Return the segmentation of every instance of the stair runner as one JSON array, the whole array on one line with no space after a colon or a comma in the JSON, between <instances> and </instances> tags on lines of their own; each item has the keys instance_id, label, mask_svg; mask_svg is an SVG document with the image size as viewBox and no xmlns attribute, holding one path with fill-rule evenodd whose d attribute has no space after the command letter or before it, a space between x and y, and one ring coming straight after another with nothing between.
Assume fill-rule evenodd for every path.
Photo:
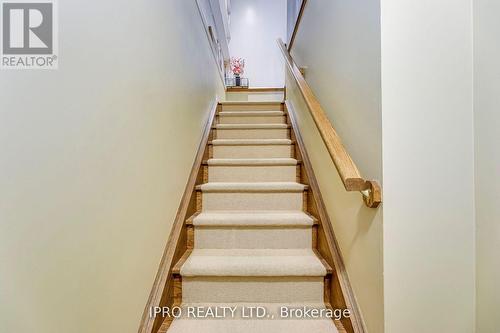
<instances>
[{"instance_id":1,"label":"stair runner","mask_svg":"<svg viewBox=\"0 0 500 333\"><path fill-rule=\"evenodd\" d=\"M182 280L182 308L191 310L190 316L184 315L171 323L168 332L174 333L297 332L338 332L331 318L324 317L313 319L307 317L304 311L292 313L290 309L313 309L324 310L324 279L328 269L313 249L312 230L315 220L304 211L304 193L308 186L298 183L298 162L294 157L293 143L290 139L290 130L280 104L270 110L248 111L223 108L218 114L212 142L212 155L208 162L208 182L198 187L202 198L202 210L190 220L194 227L194 248L179 270ZM214 320L214 316L225 317Z\"/></svg>"}]
</instances>

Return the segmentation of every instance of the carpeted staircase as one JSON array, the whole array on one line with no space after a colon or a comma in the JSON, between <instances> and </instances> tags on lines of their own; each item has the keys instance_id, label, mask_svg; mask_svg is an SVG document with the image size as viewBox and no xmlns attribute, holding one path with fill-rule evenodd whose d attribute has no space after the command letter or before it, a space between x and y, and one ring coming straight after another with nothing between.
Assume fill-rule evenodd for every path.
<instances>
[{"instance_id":1,"label":"carpeted staircase","mask_svg":"<svg viewBox=\"0 0 500 333\"><path fill-rule=\"evenodd\" d=\"M208 171L207 182L197 187L201 200L201 211L187 222L194 227L194 247L179 264L178 273L182 282L182 306L239 307L234 317L229 316L223 319L182 317L174 320L167 331L172 333L303 332L338 332L332 319L280 318L280 306L295 308L304 306L324 310L324 277L332 271L313 248L313 230L316 220L304 210L304 196L307 186L300 183L300 162L294 158L294 144L290 138L290 131L282 104L276 103L255 110L225 103L217 116L213 139L210 143L210 159L206 162ZM265 318L245 318L241 309L251 305L264 307L268 310Z\"/></svg>"}]
</instances>

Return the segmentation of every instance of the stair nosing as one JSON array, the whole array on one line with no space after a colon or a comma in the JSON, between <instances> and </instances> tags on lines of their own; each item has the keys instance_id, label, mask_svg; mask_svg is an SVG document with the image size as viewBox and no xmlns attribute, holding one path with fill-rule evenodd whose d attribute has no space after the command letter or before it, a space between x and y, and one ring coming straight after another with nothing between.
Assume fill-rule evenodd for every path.
<instances>
[{"instance_id":1,"label":"stair nosing","mask_svg":"<svg viewBox=\"0 0 500 333\"><path fill-rule=\"evenodd\" d=\"M323 277L329 274L328 269L323 262L312 249L194 249L180 268L180 275L183 277L239 277L243 278L268 277ZM218 258L222 259L219 264L210 263L204 267L196 267L197 263L193 264L192 261L198 258L203 258L205 263L207 263L207 258ZM293 267L297 263L293 261L283 261L283 258L291 258L289 257L302 258L307 258L308 266L305 271L300 265ZM259 258L249 265L249 258ZM245 260L244 266L239 264L240 259ZM272 260L279 262L281 261L280 265L276 265ZM258 270L264 266L265 270ZM295 268L299 272L292 272ZM267 265L262 265L268 260ZM291 270L283 269L285 267Z\"/></svg>"},{"instance_id":2,"label":"stair nosing","mask_svg":"<svg viewBox=\"0 0 500 333\"><path fill-rule=\"evenodd\" d=\"M302 165L302 160L298 160L294 158L234 158L236 159L228 158L210 158L210 159L202 161L202 165L209 166L233 166L233 165L237 166L242 165L247 166L268 166L266 165L275 166ZM266 162L272 160L279 160L283 160L283 164L277 163L271 163L267 164ZM215 160L228 161L227 164L219 163L214 163ZM295 162L290 161L290 164L285 164L286 160L292 160ZM254 161L257 163L245 163L245 161Z\"/></svg>"},{"instance_id":3,"label":"stair nosing","mask_svg":"<svg viewBox=\"0 0 500 333\"><path fill-rule=\"evenodd\" d=\"M213 128L213 129L222 130L248 130L257 129L272 130L285 129L289 129L291 126L287 124L274 123L270 123L268 124L216 124Z\"/></svg>"},{"instance_id":4,"label":"stair nosing","mask_svg":"<svg viewBox=\"0 0 500 333\"><path fill-rule=\"evenodd\" d=\"M285 112L281 111L222 111L218 113L218 116L233 117L241 117L245 116L250 117L248 116L255 117L282 117L286 115Z\"/></svg>"},{"instance_id":5,"label":"stair nosing","mask_svg":"<svg viewBox=\"0 0 500 333\"><path fill-rule=\"evenodd\" d=\"M208 142L209 145L220 146L257 146L278 145L292 145L295 143L289 139L216 139Z\"/></svg>"},{"instance_id":6,"label":"stair nosing","mask_svg":"<svg viewBox=\"0 0 500 333\"><path fill-rule=\"evenodd\" d=\"M298 211L252 211L252 213L237 211L208 211L195 214L186 221L186 223L198 227L260 227L264 228L271 227L296 227L298 228L311 227L317 224L317 219L306 212L297 210ZM266 220L266 217L273 217Z\"/></svg>"},{"instance_id":7,"label":"stair nosing","mask_svg":"<svg viewBox=\"0 0 500 333\"><path fill-rule=\"evenodd\" d=\"M284 103L283 101L220 101L219 103L223 105L280 105Z\"/></svg>"},{"instance_id":8,"label":"stair nosing","mask_svg":"<svg viewBox=\"0 0 500 333\"><path fill-rule=\"evenodd\" d=\"M232 193L236 192L249 193L298 193L306 191L309 189L309 185L302 184L295 182L210 182L196 186L196 190L206 193Z\"/></svg>"},{"instance_id":9,"label":"stair nosing","mask_svg":"<svg viewBox=\"0 0 500 333\"><path fill-rule=\"evenodd\" d=\"M259 158L251 159L253 158L241 159L236 159L225 158L216 159L218 158L213 158L206 161L206 165L211 166L250 166L248 167L257 166L295 166L299 164L299 161L293 158Z\"/></svg>"}]
</instances>

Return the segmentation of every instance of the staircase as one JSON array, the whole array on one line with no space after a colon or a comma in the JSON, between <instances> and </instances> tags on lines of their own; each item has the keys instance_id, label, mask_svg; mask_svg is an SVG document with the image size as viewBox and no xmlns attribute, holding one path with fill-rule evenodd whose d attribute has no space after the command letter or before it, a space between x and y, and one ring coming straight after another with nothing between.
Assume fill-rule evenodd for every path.
<instances>
[{"instance_id":1,"label":"staircase","mask_svg":"<svg viewBox=\"0 0 500 333\"><path fill-rule=\"evenodd\" d=\"M180 333L267 332L345 332L342 322L325 317L317 319L299 318L280 318L280 307L326 309L332 286L332 269L318 250L318 220L307 212L309 186L302 183L304 171L283 103L279 102L254 103L248 102L226 102L220 104L213 123L206 158L202 165L202 183L196 186L196 213L185 221L187 249L171 271L174 277L174 305L181 305L185 310L191 307L231 307L235 309L234 317L228 316L224 319L180 317L175 319L166 318L158 332ZM267 310L264 318L247 318L251 306L261 306Z\"/></svg>"}]
</instances>

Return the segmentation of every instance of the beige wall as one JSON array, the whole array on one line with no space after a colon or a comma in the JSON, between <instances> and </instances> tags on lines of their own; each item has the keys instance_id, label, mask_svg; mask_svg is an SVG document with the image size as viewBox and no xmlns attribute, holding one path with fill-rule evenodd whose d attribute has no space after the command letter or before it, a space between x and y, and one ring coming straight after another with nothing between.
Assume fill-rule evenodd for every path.
<instances>
[{"instance_id":1,"label":"beige wall","mask_svg":"<svg viewBox=\"0 0 500 333\"><path fill-rule=\"evenodd\" d=\"M472 50L472 0L415 1L411 0L382 0L382 93L384 200L384 263L385 329L386 333L433 333L438 332L469 333L474 331L474 185Z\"/></svg>"},{"instance_id":2,"label":"beige wall","mask_svg":"<svg viewBox=\"0 0 500 333\"><path fill-rule=\"evenodd\" d=\"M378 1L358 0L353 1L327 0L308 0L298 33L291 53L299 66L307 66L306 78L363 175L368 178L382 180L380 64L380 11ZM295 86L288 76L287 81L287 98L291 100L297 112L302 133L345 261L348 273L369 332L380 333L384 330L383 325L382 208L375 210L364 207L360 193L346 193L336 170Z\"/></svg>"},{"instance_id":3,"label":"beige wall","mask_svg":"<svg viewBox=\"0 0 500 333\"><path fill-rule=\"evenodd\" d=\"M499 147L500 139L500 115L499 111L500 99L500 67L498 61L500 57L500 45L497 40L500 33L500 23L497 16L500 11L500 5L499 1L479 0L474 0L474 8L475 84L474 89L475 157L476 221L476 293L477 314L476 323L477 333L497 333L500 325L500 289L498 284L500 280L500 267L499 263L500 243L500 206L498 202L500 195L500 151Z\"/></svg>"},{"instance_id":4,"label":"beige wall","mask_svg":"<svg viewBox=\"0 0 500 333\"><path fill-rule=\"evenodd\" d=\"M0 79L0 332L76 333L136 332L181 195L187 180L207 113L217 94L223 95L222 87L195 2L182 0L102 1L91 3L81 0L60 3L60 62L58 71L1 71Z\"/></svg>"}]
</instances>

